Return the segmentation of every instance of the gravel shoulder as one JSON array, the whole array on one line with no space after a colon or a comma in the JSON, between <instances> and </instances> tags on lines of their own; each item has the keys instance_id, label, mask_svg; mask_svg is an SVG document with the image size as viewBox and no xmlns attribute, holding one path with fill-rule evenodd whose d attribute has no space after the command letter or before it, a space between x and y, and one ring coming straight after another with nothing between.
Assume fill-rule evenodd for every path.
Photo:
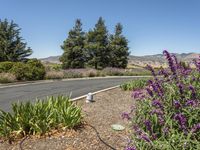
<instances>
[{"instance_id":1,"label":"gravel shoulder","mask_svg":"<svg viewBox=\"0 0 200 150\"><path fill-rule=\"evenodd\" d=\"M56 132L52 136L48 137L34 138L36 137L30 137L25 140L22 145L23 150L78 150L76 149L83 150L109 150L110 148L101 142L97 136L97 134L91 126L93 126L98 131L100 136L104 141L118 150L125 149L123 148L127 145L129 133L128 126L128 122L121 119L121 113L125 111L129 111L130 108L133 103L131 96L131 92L127 92L123 91L119 88L117 88L112 90L96 94L94 97L95 102L87 104L84 99L76 101L77 105L81 105L84 117L84 122L85 122L83 126L75 130L67 130L64 134L64 132L60 133ZM0 143L0 150L20 150L20 140L14 144ZM116 123L125 126L125 130L121 131L114 131L111 127L111 125Z\"/></svg>"}]
</instances>

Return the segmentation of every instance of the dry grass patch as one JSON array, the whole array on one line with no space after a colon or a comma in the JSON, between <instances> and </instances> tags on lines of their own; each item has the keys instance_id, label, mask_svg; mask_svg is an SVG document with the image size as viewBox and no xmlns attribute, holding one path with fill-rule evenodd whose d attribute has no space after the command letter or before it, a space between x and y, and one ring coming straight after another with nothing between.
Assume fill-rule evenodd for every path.
<instances>
[{"instance_id":1,"label":"dry grass patch","mask_svg":"<svg viewBox=\"0 0 200 150\"><path fill-rule=\"evenodd\" d=\"M16 80L16 76L10 73L0 73L0 83L9 83L17 81Z\"/></svg>"}]
</instances>

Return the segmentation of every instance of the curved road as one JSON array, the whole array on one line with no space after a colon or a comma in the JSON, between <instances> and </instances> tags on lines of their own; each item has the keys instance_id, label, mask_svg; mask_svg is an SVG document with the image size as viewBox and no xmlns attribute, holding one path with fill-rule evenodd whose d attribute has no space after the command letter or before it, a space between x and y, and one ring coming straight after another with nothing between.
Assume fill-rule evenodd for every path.
<instances>
[{"instance_id":1,"label":"curved road","mask_svg":"<svg viewBox=\"0 0 200 150\"><path fill-rule=\"evenodd\" d=\"M34 101L36 97L37 98L44 98L47 96L66 95L71 95L71 98L73 98L81 96L86 94L90 92L94 92L102 89L107 88L118 85L126 81L133 80L133 79L137 79L140 77L116 77L112 78L106 78L94 79L96 78L90 79L81 79L62 81L57 81L32 84L22 85L13 86L3 87L0 86L0 109L4 110L5 111L9 111L11 107L11 103L19 101L30 101L28 100Z\"/></svg>"}]
</instances>

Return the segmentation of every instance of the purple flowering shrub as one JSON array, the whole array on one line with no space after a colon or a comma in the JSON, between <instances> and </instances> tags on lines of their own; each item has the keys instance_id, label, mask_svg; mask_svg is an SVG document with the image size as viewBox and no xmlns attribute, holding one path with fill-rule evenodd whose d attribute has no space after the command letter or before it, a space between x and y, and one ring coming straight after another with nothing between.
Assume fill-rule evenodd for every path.
<instances>
[{"instance_id":1,"label":"purple flowering shrub","mask_svg":"<svg viewBox=\"0 0 200 150\"><path fill-rule=\"evenodd\" d=\"M121 116L131 121L131 125L133 130L133 135L127 149L132 147L135 149L154 149L158 150L185 149L200 149L200 58L194 61L196 68L185 67L177 60L175 56L165 51L163 53L167 60L170 68L161 69L157 75L154 70L151 66L147 66L147 69L151 71L154 79L148 81L147 87L143 90L138 90L133 92L132 96L134 99L134 105L135 105L129 113L125 113Z\"/></svg>"}]
</instances>

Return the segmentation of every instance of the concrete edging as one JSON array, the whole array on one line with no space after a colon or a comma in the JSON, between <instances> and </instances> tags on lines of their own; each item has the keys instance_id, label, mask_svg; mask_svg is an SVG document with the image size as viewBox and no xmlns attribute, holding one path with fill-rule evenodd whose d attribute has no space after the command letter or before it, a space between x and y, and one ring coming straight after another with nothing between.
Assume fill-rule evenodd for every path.
<instances>
[{"instance_id":1,"label":"concrete edging","mask_svg":"<svg viewBox=\"0 0 200 150\"><path fill-rule=\"evenodd\" d=\"M107 91L120 87L120 85L116 85L118 86L115 86L104 89L94 92L91 93L94 95L95 95L99 93ZM86 97L87 95L88 94L84 95L71 99L71 101L77 101Z\"/></svg>"}]
</instances>

